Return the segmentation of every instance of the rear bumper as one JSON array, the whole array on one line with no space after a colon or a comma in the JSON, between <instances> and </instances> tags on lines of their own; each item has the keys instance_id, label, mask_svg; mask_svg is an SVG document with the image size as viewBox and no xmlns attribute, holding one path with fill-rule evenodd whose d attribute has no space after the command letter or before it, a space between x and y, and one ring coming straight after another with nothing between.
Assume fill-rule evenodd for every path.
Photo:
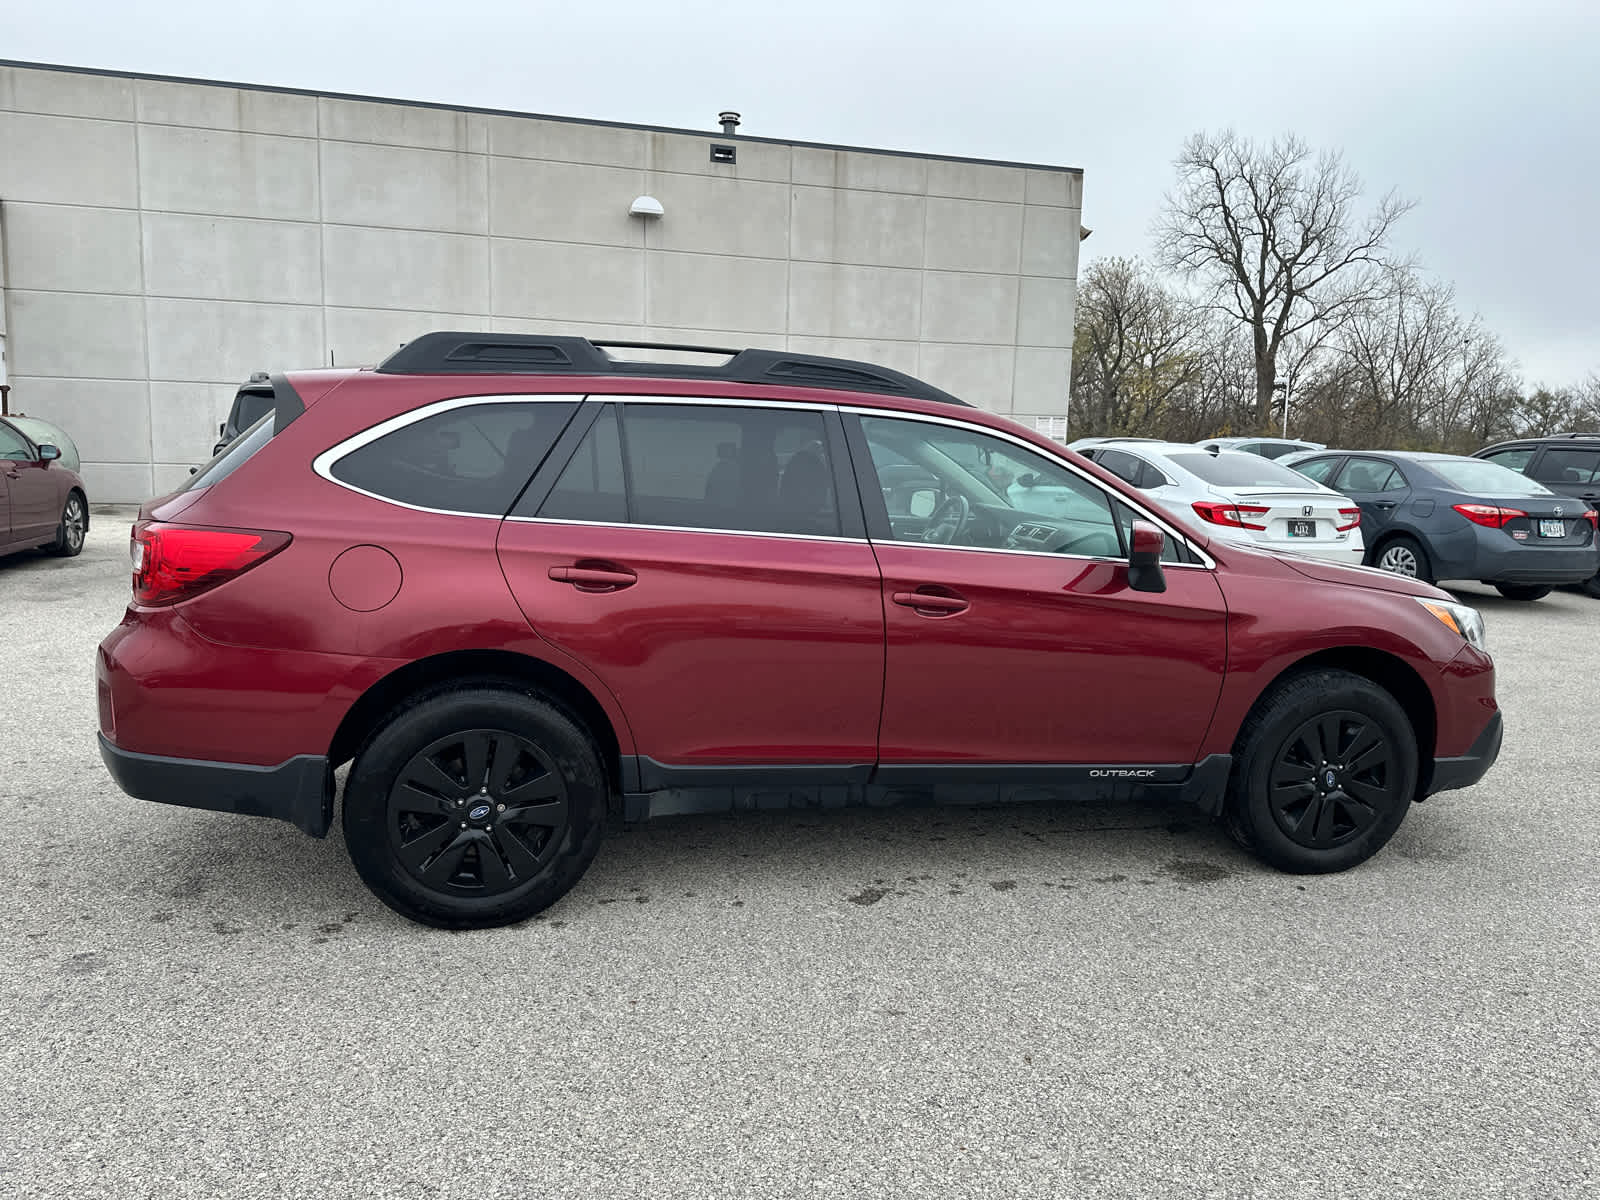
<instances>
[{"instance_id":1,"label":"rear bumper","mask_svg":"<svg viewBox=\"0 0 1600 1200\"><path fill-rule=\"evenodd\" d=\"M1593 545L1578 547L1545 547L1531 540L1527 543L1512 542L1503 532L1484 530L1483 534L1493 534L1500 544L1480 534L1475 560L1470 571L1461 577L1489 583L1540 584L1558 585L1581 582L1595 575L1600 566L1600 553Z\"/></svg>"},{"instance_id":2,"label":"rear bumper","mask_svg":"<svg viewBox=\"0 0 1600 1200\"><path fill-rule=\"evenodd\" d=\"M98 735L101 756L114 780L123 791L137 799L221 812L284 819L312 837L324 838L331 824L333 805L332 769L326 757L300 754L272 767L141 754L116 747L103 733Z\"/></svg>"},{"instance_id":3,"label":"rear bumper","mask_svg":"<svg viewBox=\"0 0 1600 1200\"><path fill-rule=\"evenodd\" d=\"M1498 710L1464 755L1435 759L1433 773L1427 794L1468 787L1480 781L1497 759L1503 740L1503 716Z\"/></svg>"}]
</instances>

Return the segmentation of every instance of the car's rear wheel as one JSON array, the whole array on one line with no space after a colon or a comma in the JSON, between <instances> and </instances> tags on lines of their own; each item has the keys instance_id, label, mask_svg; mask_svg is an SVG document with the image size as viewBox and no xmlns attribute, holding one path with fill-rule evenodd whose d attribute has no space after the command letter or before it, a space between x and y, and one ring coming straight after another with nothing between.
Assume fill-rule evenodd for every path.
<instances>
[{"instance_id":1,"label":"car's rear wheel","mask_svg":"<svg viewBox=\"0 0 1600 1200\"><path fill-rule=\"evenodd\" d=\"M1384 542L1374 557L1374 565L1381 569L1428 583L1434 582L1431 564L1427 554L1420 544L1413 538L1401 535Z\"/></svg>"},{"instance_id":2,"label":"car's rear wheel","mask_svg":"<svg viewBox=\"0 0 1600 1200\"><path fill-rule=\"evenodd\" d=\"M1237 840L1271 865L1297 874L1342 871L1365 861L1385 845L1402 823L1412 802L1418 775L1418 751L1413 727L1397 700L1372 680L1341 670L1314 670L1279 683L1261 699L1242 728L1236 746L1225 824Z\"/></svg>"},{"instance_id":3,"label":"car's rear wheel","mask_svg":"<svg viewBox=\"0 0 1600 1200\"><path fill-rule=\"evenodd\" d=\"M1600 573L1597 573L1579 585L1586 594L1593 598L1600 599Z\"/></svg>"},{"instance_id":4,"label":"car's rear wheel","mask_svg":"<svg viewBox=\"0 0 1600 1200\"><path fill-rule=\"evenodd\" d=\"M1551 586L1531 585L1520 585L1504 583L1496 583L1492 585L1503 596L1509 599L1521 601L1533 601L1541 599L1549 594L1552 590Z\"/></svg>"},{"instance_id":5,"label":"car's rear wheel","mask_svg":"<svg viewBox=\"0 0 1600 1200\"><path fill-rule=\"evenodd\" d=\"M81 493L73 489L65 503L55 539L44 548L49 552L60 557L73 557L81 553L85 544L88 521L87 506Z\"/></svg>"},{"instance_id":6,"label":"car's rear wheel","mask_svg":"<svg viewBox=\"0 0 1600 1200\"><path fill-rule=\"evenodd\" d=\"M489 927L522 921L554 903L578 882L597 852L603 831L609 788L605 770L590 737L567 713L535 695L489 686L475 686L425 695L390 716L359 751L344 790L343 826L351 858L364 881L385 904L415 921L448 928Z\"/></svg>"}]
</instances>

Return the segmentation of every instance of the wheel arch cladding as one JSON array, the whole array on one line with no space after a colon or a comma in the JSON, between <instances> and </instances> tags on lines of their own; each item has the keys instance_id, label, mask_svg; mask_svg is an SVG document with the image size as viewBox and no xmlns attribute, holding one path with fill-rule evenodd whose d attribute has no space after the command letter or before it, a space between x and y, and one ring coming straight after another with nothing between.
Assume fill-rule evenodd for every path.
<instances>
[{"instance_id":1,"label":"wheel arch cladding","mask_svg":"<svg viewBox=\"0 0 1600 1200\"><path fill-rule=\"evenodd\" d=\"M1416 735L1418 759L1417 797L1426 796L1432 779L1437 740L1437 716L1435 700L1428 686L1414 668L1396 655L1367 647L1349 646L1323 650L1298 660L1283 670L1261 690L1249 711L1254 712L1266 696L1287 679L1321 669L1343 670L1367 679L1389 692L1404 709Z\"/></svg>"},{"instance_id":2,"label":"wheel arch cladding","mask_svg":"<svg viewBox=\"0 0 1600 1200\"><path fill-rule=\"evenodd\" d=\"M444 653L412 662L377 681L351 706L336 731L329 749L329 761L337 766L349 761L388 715L408 701L453 686L497 686L534 692L562 709L592 737L604 765L613 794L620 790L620 749L615 730L601 705L579 681L553 665L521 654L497 650L464 650Z\"/></svg>"}]
</instances>

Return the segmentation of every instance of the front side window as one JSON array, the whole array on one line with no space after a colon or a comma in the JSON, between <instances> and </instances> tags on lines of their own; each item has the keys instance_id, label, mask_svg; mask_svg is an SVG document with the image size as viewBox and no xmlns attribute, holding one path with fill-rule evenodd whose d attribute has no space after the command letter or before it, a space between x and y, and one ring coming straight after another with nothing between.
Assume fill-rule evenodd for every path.
<instances>
[{"instance_id":1,"label":"front side window","mask_svg":"<svg viewBox=\"0 0 1600 1200\"><path fill-rule=\"evenodd\" d=\"M445 512L502 516L545 457L576 409L575 401L475 403L451 408L403 425L340 457L327 468L334 479L366 492L411 506Z\"/></svg>"},{"instance_id":2,"label":"front side window","mask_svg":"<svg viewBox=\"0 0 1600 1200\"><path fill-rule=\"evenodd\" d=\"M1548 450L1533 472L1533 477L1545 483L1566 484L1589 484L1600 480L1600 451L1568 448L1553 448ZM1497 456L1492 460L1511 467L1504 459Z\"/></svg>"},{"instance_id":3,"label":"front side window","mask_svg":"<svg viewBox=\"0 0 1600 1200\"><path fill-rule=\"evenodd\" d=\"M32 461L34 456L25 439L8 425L0 421L0 461Z\"/></svg>"},{"instance_id":4,"label":"front side window","mask_svg":"<svg viewBox=\"0 0 1600 1200\"><path fill-rule=\"evenodd\" d=\"M1100 488L1044 456L989 434L911 419L862 417L860 421L877 479L888 500L903 478L913 500L903 505L889 504L890 535L895 541L991 549L1115 558L1126 556L1123 526L1132 522L1133 510L1114 514L1111 498ZM1171 561L1187 561L1174 541Z\"/></svg>"}]
</instances>

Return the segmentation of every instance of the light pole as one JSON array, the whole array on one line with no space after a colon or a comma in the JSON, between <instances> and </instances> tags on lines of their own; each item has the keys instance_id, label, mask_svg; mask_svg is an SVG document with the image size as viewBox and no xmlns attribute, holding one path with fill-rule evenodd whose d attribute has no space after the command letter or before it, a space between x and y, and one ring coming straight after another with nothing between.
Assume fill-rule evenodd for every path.
<instances>
[{"instance_id":1,"label":"light pole","mask_svg":"<svg viewBox=\"0 0 1600 1200\"><path fill-rule=\"evenodd\" d=\"M1289 407L1289 391L1287 382L1279 381L1272 384L1272 390L1281 394L1283 405L1282 435L1286 440L1288 436L1287 430Z\"/></svg>"}]
</instances>

